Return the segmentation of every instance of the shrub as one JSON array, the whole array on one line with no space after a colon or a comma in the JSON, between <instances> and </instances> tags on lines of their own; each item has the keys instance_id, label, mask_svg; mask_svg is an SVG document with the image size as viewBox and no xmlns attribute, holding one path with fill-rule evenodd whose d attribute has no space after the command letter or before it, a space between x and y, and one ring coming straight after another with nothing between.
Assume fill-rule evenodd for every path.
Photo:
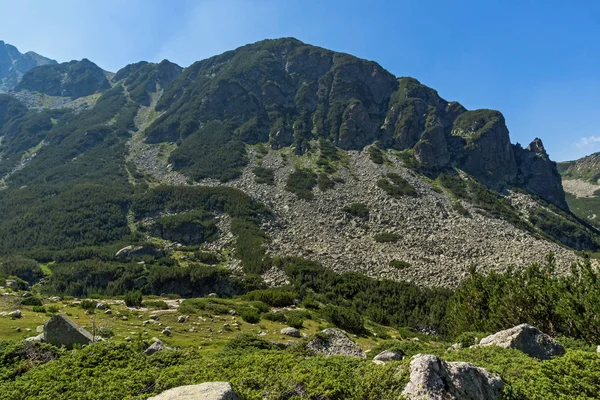
<instances>
[{"instance_id":1,"label":"shrub","mask_svg":"<svg viewBox=\"0 0 600 400\"><path fill-rule=\"evenodd\" d=\"M253 334L239 334L230 340L225 346L224 350L270 350L274 349L274 345L265 340L260 338Z\"/></svg>"},{"instance_id":2,"label":"shrub","mask_svg":"<svg viewBox=\"0 0 600 400\"><path fill-rule=\"evenodd\" d=\"M296 299L299 297L297 293L278 289L266 289L262 290L255 290L247 293L244 297L246 300L257 301L261 301L273 307L283 307L293 305Z\"/></svg>"},{"instance_id":3,"label":"shrub","mask_svg":"<svg viewBox=\"0 0 600 400\"><path fill-rule=\"evenodd\" d=\"M374 236L374 240L379 243L382 243L395 242L401 238L401 235L395 233L387 232L383 232L385 233L377 234Z\"/></svg>"},{"instance_id":4,"label":"shrub","mask_svg":"<svg viewBox=\"0 0 600 400\"><path fill-rule=\"evenodd\" d=\"M142 302L143 298L141 291L137 290L138 291L133 291L126 293L124 297L125 303L127 307L138 307L142 306Z\"/></svg>"},{"instance_id":5,"label":"shrub","mask_svg":"<svg viewBox=\"0 0 600 400\"><path fill-rule=\"evenodd\" d=\"M145 307L155 309L161 310L165 310L169 309L169 305L165 302L161 300L145 300L143 303Z\"/></svg>"},{"instance_id":6,"label":"shrub","mask_svg":"<svg viewBox=\"0 0 600 400\"><path fill-rule=\"evenodd\" d=\"M352 203L352 204L345 206L342 210L350 215L354 217L365 219L369 219L369 210L367 206L365 204L361 203Z\"/></svg>"},{"instance_id":7,"label":"shrub","mask_svg":"<svg viewBox=\"0 0 600 400\"><path fill-rule=\"evenodd\" d=\"M81 301L80 306L82 309L91 311L95 309L97 305L97 301L93 300L85 299Z\"/></svg>"},{"instance_id":8,"label":"shrub","mask_svg":"<svg viewBox=\"0 0 600 400\"><path fill-rule=\"evenodd\" d=\"M259 184L263 184L274 185L274 172L272 169L260 167L253 168L253 172L255 176L255 182Z\"/></svg>"},{"instance_id":9,"label":"shrub","mask_svg":"<svg viewBox=\"0 0 600 400\"><path fill-rule=\"evenodd\" d=\"M114 336L114 332L112 329L105 327L100 327L97 332L98 335L104 338L110 338Z\"/></svg>"},{"instance_id":10,"label":"shrub","mask_svg":"<svg viewBox=\"0 0 600 400\"><path fill-rule=\"evenodd\" d=\"M42 306L33 306L32 309L33 312L42 313L46 313L46 309Z\"/></svg>"},{"instance_id":11,"label":"shrub","mask_svg":"<svg viewBox=\"0 0 600 400\"><path fill-rule=\"evenodd\" d=\"M318 176L317 182L318 186L321 191L324 191L335 188L335 181L329 178L329 177L326 172L321 172Z\"/></svg>"},{"instance_id":12,"label":"shrub","mask_svg":"<svg viewBox=\"0 0 600 400\"><path fill-rule=\"evenodd\" d=\"M328 305L322 309L322 314L325 319L339 328L356 333L363 333L365 329L363 321L360 315L355 311L351 309L330 305Z\"/></svg>"},{"instance_id":13,"label":"shrub","mask_svg":"<svg viewBox=\"0 0 600 400\"><path fill-rule=\"evenodd\" d=\"M466 348L477 344L483 337L488 336L484 333L480 332L464 332L458 336L454 341L462 346L462 348Z\"/></svg>"},{"instance_id":14,"label":"shrub","mask_svg":"<svg viewBox=\"0 0 600 400\"><path fill-rule=\"evenodd\" d=\"M51 314L55 314L59 312L59 307L55 305L47 305L46 308L47 312Z\"/></svg>"},{"instance_id":15,"label":"shrub","mask_svg":"<svg viewBox=\"0 0 600 400\"><path fill-rule=\"evenodd\" d=\"M292 315L287 318L287 320L286 324L291 327L298 329L301 329L303 326L304 319Z\"/></svg>"},{"instance_id":16,"label":"shrub","mask_svg":"<svg viewBox=\"0 0 600 400\"><path fill-rule=\"evenodd\" d=\"M262 314L262 318L270 321L284 323L286 322L286 316L281 312L269 312Z\"/></svg>"},{"instance_id":17,"label":"shrub","mask_svg":"<svg viewBox=\"0 0 600 400\"><path fill-rule=\"evenodd\" d=\"M385 191L389 196L396 198L400 198L404 196L416 196L417 192L415 188L397 173L388 173L386 177L378 180L377 185Z\"/></svg>"},{"instance_id":18,"label":"shrub","mask_svg":"<svg viewBox=\"0 0 600 400\"><path fill-rule=\"evenodd\" d=\"M204 264L212 265L219 264L221 261L219 255L211 252L200 251L196 251L194 255L195 260Z\"/></svg>"},{"instance_id":19,"label":"shrub","mask_svg":"<svg viewBox=\"0 0 600 400\"><path fill-rule=\"evenodd\" d=\"M271 307L267 304L261 301L252 301L254 302L250 302L250 305L255 308L260 312L262 313L266 313L270 311Z\"/></svg>"},{"instance_id":20,"label":"shrub","mask_svg":"<svg viewBox=\"0 0 600 400\"><path fill-rule=\"evenodd\" d=\"M305 296L303 299L302 304L304 308L311 309L318 309L319 307L319 305L315 298L311 296Z\"/></svg>"},{"instance_id":21,"label":"shrub","mask_svg":"<svg viewBox=\"0 0 600 400\"><path fill-rule=\"evenodd\" d=\"M372 162L376 164L383 164L385 160L384 159L384 155L382 150L376 146L370 146L368 152L369 152L369 156Z\"/></svg>"},{"instance_id":22,"label":"shrub","mask_svg":"<svg viewBox=\"0 0 600 400\"><path fill-rule=\"evenodd\" d=\"M255 324L259 322L260 322L260 316L257 310L253 309L246 309L241 312L240 315L243 320L248 323Z\"/></svg>"},{"instance_id":23,"label":"shrub","mask_svg":"<svg viewBox=\"0 0 600 400\"><path fill-rule=\"evenodd\" d=\"M391 266L397 269L401 269L400 270L410 267L411 265L410 263L405 261L399 260L391 260L389 264Z\"/></svg>"},{"instance_id":24,"label":"shrub","mask_svg":"<svg viewBox=\"0 0 600 400\"><path fill-rule=\"evenodd\" d=\"M21 304L23 305L30 306L42 306L42 301L40 298L33 296L29 297L28 297L21 300Z\"/></svg>"},{"instance_id":25,"label":"shrub","mask_svg":"<svg viewBox=\"0 0 600 400\"><path fill-rule=\"evenodd\" d=\"M315 197L312 191L317 183L317 177L315 173L308 169L298 168L291 174L289 176L286 183L285 190L294 193L298 198L306 200L311 200Z\"/></svg>"}]
</instances>

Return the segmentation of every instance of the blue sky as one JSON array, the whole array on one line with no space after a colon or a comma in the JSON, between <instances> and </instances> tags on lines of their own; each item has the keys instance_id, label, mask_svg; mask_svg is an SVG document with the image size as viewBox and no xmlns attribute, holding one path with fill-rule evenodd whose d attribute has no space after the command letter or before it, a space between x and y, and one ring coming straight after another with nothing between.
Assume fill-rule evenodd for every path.
<instances>
[{"instance_id":1,"label":"blue sky","mask_svg":"<svg viewBox=\"0 0 600 400\"><path fill-rule=\"evenodd\" d=\"M159 61L166 58L185 67L195 61L262 39L292 36L309 43L376 61L397 76L411 76L436 89L445 99L458 101L468 108L493 108L504 112L513 141L526 145L537 136L542 138L552 158L558 161L572 159L600 150L600 1L508 0L444 0L415 1L251 0L0 0L0 39L17 46L22 52L32 50L60 61L88 58L107 70L115 71L126 64L142 60Z\"/></svg>"}]
</instances>

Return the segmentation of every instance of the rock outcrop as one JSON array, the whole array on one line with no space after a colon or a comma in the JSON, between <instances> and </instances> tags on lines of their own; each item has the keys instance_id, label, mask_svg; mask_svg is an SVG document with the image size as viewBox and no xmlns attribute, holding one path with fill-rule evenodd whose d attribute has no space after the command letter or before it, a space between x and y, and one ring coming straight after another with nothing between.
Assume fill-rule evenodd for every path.
<instances>
[{"instance_id":1,"label":"rock outcrop","mask_svg":"<svg viewBox=\"0 0 600 400\"><path fill-rule=\"evenodd\" d=\"M543 333L537 328L527 324L522 324L512 328L501 331L482 339L477 346L496 346L520 350L530 356L545 360L555 356L562 356L566 352L563 346L548 335Z\"/></svg>"},{"instance_id":2,"label":"rock outcrop","mask_svg":"<svg viewBox=\"0 0 600 400\"><path fill-rule=\"evenodd\" d=\"M166 391L157 396L151 397L147 400L231 400L239 400L239 398L229 382L208 382L202 384L177 387Z\"/></svg>"},{"instance_id":3,"label":"rock outcrop","mask_svg":"<svg viewBox=\"0 0 600 400\"><path fill-rule=\"evenodd\" d=\"M313 352L325 355L327 356L340 355L359 358L366 358L365 352L353 341L349 338L345 332L334 328L327 328L321 332L321 335L315 338L307 344L307 348Z\"/></svg>"},{"instance_id":4,"label":"rock outcrop","mask_svg":"<svg viewBox=\"0 0 600 400\"><path fill-rule=\"evenodd\" d=\"M490 373L486 370L464 362L446 362L436 356L419 354L414 356L410 364L410 380L402 393L409 400L499 400L502 395L503 382L499 377Z\"/></svg>"},{"instance_id":5,"label":"rock outcrop","mask_svg":"<svg viewBox=\"0 0 600 400\"><path fill-rule=\"evenodd\" d=\"M74 345L88 345L94 341L92 334L77 325L67 317L62 315L55 315L47 321L44 327L44 336L46 341L56 346L63 346L69 349L72 349Z\"/></svg>"},{"instance_id":6,"label":"rock outcrop","mask_svg":"<svg viewBox=\"0 0 600 400\"><path fill-rule=\"evenodd\" d=\"M518 166L518 180L521 185L530 192L537 195L564 210L568 210L568 206L565 199L565 193L562 186L562 180L557 168L557 164L550 159L542 143L541 139L537 138L524 150L519 144L513 146L515 153Z\"/></svg>"}]
</instances>

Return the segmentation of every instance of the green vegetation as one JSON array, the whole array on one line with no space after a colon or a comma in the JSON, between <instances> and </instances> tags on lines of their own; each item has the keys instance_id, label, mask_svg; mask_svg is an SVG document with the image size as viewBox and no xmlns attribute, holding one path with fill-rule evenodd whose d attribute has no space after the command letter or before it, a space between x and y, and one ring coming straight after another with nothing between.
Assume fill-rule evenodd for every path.
<instances>
[{"instance_id":1,"label":"green vegetation","mask_svg":"<svg viewBox=\"0 0 600 400\"><path fill-rule=\"evenodd\" d=\"M485 276L472 270L470 276L456 291L449 303L447 319L450 333L458 334L475 330L489 332L513 326L525 321L552 335L560 335L583 339L592 343L600 341L600 331L597 325L588 323L600 317L600 305L594 300L600 293L597 283L600 279L599 273L592 267L589 259L573 267L571 275L556 277L554 273L556 268L554 258L550 254L545 265L532 265L523 271L510 270L504 274L491 273Z\"/></svg>"},{"instance_id":2,"label":"green vegetation","mask_svg":"<svg viewBox=\"0 0 600 400\"><path fill-rule=\"evenodd\" d=\"M507 199L495 192L482 185L475 180L469 177L462 177L457 174L442 173L437 177L438 183L452 193L457 199L466 200L478 209L484 215L505 220L518 228L528 231L532 230L531 226L520 217L519 213L510 203ZM462 210L458 208L459 213Z\"/></svg>"},{"instance_id":3,"label":"green vegetation","mask_svg":"<svg viewBox=\"0 0 600 400\"><path fill-rule=\"evenodd\" d=\"M226 181L236 178L241 175L242 169L247 163L246 149L242 141L234 137L231 125L217 121L213 121L186 138L171 154L169 160L173 165L174 169L180 171L196 180L207 178L219 179L221 181Z\"/></svg>"},{"instance_id":4,"label":"green vegetation","mask_svg":"<svg viewBox=\"0 0 600 400\"><path fill-rule=\"evenodd\" d=\"M142 306L142 300L143 300L141 291L137 290L138 291L134 291L126 293L124 297L125 303L128 307L138 307Z\"/></svg>"},{"instance_id":5,"label":"green vegetation","mask_svg":"<svg viewBox=\"0 0 600 400\"><path fill-rule=\"evenodd\" d=\"M376 164L384 164L385 159L383 151L378 147L376 146L372 146L368 149L370 160Z\"/></svg>"},{"instance_id":6,"label":"green vegetation","mask_svg":"<svg viewBox=\"0 0 600 400\"><path fill-rule=\"evenodd\" d=\"M391 266L395 268L400 270L405 269L410 267L411 265L409 262L400 260L391 260L389 264Z\"/></svg>"},{"instance_id":7,"label":"green vegetation","mask_svg":"<svg viewBox=\"0 0 600 400\"><path fill-rule=\"evenodd\" d=\"M285 290L275 289L268 289L264 290L255 290L245 294L244 298L251 301L259 301L267 304L274 307L283 307L293 305L298 297L297 293Z\"/></svg>"},{"instance_id":8,"label":"green vegetation","mask_svg":"<svg viewBox=\"0 0 600 400\"><path fill-rule=\"evenodd\" d=\"M257 167L253 169L254 176L255 175L256 176L255 181L256 183L263 184L274 185L274 172L272 169L260 167Z\"/></svg>"},{"instance_id":9,"label":"green vegetation","mask_svg":"<svg viewBox=\"0 0 600 400\"><path fill-rule=\"evenodd\" d=\"M396 198L400 198L406 196L416 196L417 192L415 188L397 173L388 173L385 177L377 181L377 185L385 191L389 196Z\"/></svg>"},{"instance_id":10,"label":"green vegetation","mask_svg":"<svg viewBox=\"0 0 600 400\"><path fill-rule=\"evenodd\" d=\"M394 242L398 241L401 237L401 235L396 233L386 232L383 233L374 235L374 240L379 243L383 243Z\"/></svg>"},{"instance_id":11,"label":"green vegetation","mask_svg":"<svg viewBox=\"0 0 600 400\"><path fill-rule=\"evenodd\" d=\"M346 206L341 210L343 211L354 217L358 218L365 219L365 220L369 218L369 212L368 208L365 204L361 203L353 203L351 204Z\"/></svg>"},{"instance_id":12,"label":"green vegetation","mask_svg":"<svg viewBox=\"0 0 600 400\"><path fill-rule=\"evenodd\" d=\"M479 110L467 111L458 116L453 125L452 133L455 135L460 136L466 139L467 143L471 143L479 139L483 135L492 129L498 124L504 124L504 119L501 113L495 110L481 109Z\"/></svg>"},{"instance_id":13,"label":"green vegetation","mask_svg":"<svg viewBox=\"0 0 600 400\"><path fill-rule=\"evenodd\" d=\"M319 188L322 191L324 191L335 188L335 181L330 178L329 177L325 172L320 172L317 179L317 184Z\"/></svg>"},{"instance_id":14,"label":"green vegetation","mask_svg":"<svg viewBox=\"0 0 600 400\"><path fill-rule=\"evenodd\" d=\"M298 198L306 200L312 200L314 197L312 190L317 184L317 175L312 171L308 169L297 168L293 173L289 175L285 188L286 190L295 194Z\"/></svg>"},{"instance_id":15,"label":"green vegetation","mask_svg":"<svg viewBox=\"0 0 600 400\"><path fill-rule=\"evenodd\" d=\"M566 193L566 200L570 210L581 219L598 229L600 228L600 189L595 192L593 197L577 197L569 193Z\"/></svg>"}]
</instances>

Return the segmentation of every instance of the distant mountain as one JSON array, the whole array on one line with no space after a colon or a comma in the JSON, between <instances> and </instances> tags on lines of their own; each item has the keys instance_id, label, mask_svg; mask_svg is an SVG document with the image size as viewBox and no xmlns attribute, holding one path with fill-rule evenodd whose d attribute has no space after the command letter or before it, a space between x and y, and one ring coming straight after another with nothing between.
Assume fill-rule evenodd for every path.
<instances>
[{"instance_id":1,"label":"distant mountain","mask_svg":"<svg viewBox=\"0 0 600 400\"><path fill-rule=\"evenodd\" d=\"M574 250L600 250L600 232L569 212L557 167L537 138L527 148L511 143L503 115L495 110L467 110L457 102L449 102L412 77L396 77L376 63L284 38L253 43L182 68L170 62L129 64L112 76L87 59L32 68L10 94L0 95L0 171L0 255L22 254L39 260L69 263L93 259L98 263L73 266L73 270L92 267L99 274L110 270L123 281L111 284L116 293L145 284L144 274L171 274L182 282L187 261L171 253L174 248L203 249L192 257L254 274L268 273L269 282L282 278L276 271L283 257L305 257L336 271L355 271L371 276L438 286L452 286L465 277L472 264L489 271L541 261L553 251L563 273L577 257ZM167 268L137 266L123 274L121 261L113 256L120 247L141 244L161 248L152 251ZM105 291L104 278L92 284Z\"/></svg>"},{"instance_id":2,"label":"distant mountain","mask_svg":"<svg viewBox=\"0 0 600 400\"><path fill-rule=\"evenodd\" d=\"M49 59L31 51L24 54L20 53L17 48L0 40L0 93L6 92L12 89L18 84L25 73L38 66L50 64L56 64L56 61Z\"/></svg>"},{"instance_id":3,"label":"distant mountain","mask_svg":"<svg viewBox=\"0 0 600 400\"><path fill-rule=\"evenodd\" d=\"M69 97L75 99L104 91L111 88L105 71L89 60L84 59L80 61L74 61L58 64L48 64L32 69L23 76L21 82L14 88L17 92L27 90L53 96Z\"/></svg>"},{"instance_id":4,"label":"distant mountain","mask_svg":"<svg viewBox=\"0 0 600 400\"><path fill-rule=\"evenodd\" d=\"M600 153L594 153L577 160L558 163L558 168L562 176L562 183L566 193L566 199L571 210L582 219L587 221L595 226L600 227Z\"/></svg>"}]
</instances>

